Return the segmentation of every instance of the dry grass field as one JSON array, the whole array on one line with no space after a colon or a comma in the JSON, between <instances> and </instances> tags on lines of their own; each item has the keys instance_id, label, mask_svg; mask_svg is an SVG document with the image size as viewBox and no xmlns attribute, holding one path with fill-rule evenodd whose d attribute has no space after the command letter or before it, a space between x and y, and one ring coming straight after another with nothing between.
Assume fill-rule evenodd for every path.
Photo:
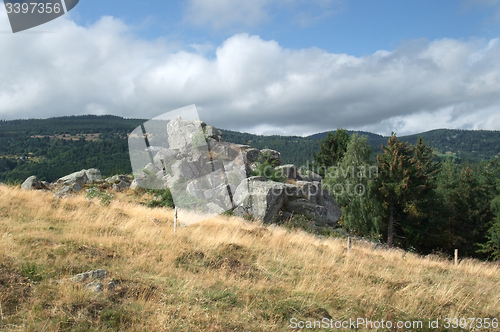
<instances>
[{"instance_id":1,"label":"dry grass field","mask_svg":"<svg viewBox=\"0 0 500 332\"><path fill-rule=\"evenodd\" d=\"M319 327L303 330L310 331L467 331L500 330L470 326L455 329L443 327L448 318L492 318L500 319L500 273L498 264L463 259L457 267L444 258L436 256L420 256L398 250L375 249L367 242L354 242L351 250L347 252L345 238L319 238L309 234L223 216L178 229L175 238L173 234L173 211L163 209L151 209L138 204L133 192L118 194L108 207L87 199L84 195L60 199L47 192L24 191L16 187L0 186L0 331L285 331L302 330L293 324L318 321L334 323L362 318L373 321L422 321L422 327L369 328L361 326L342 329ZM94 293L69 279L76 274L102 268L110 273L103 283L113 280L117 285L115 289ZM428 328L429 322L439 319L440 328Z\"/></svg>"}]
</instances>

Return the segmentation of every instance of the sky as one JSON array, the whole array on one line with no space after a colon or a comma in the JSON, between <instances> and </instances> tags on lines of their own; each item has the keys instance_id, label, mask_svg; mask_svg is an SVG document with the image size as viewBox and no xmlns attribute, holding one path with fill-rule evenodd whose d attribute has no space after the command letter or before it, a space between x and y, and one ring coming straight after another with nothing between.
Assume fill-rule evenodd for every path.
<instances>
[{"instance_id":1,"label":"sky","mask_svg":"<svg viewBox=\"0 0 500 332\"><path fill-rule=\"evenodd\" d=\"M195 104L202 120L217 127L259 134L306 135L343 128L389 135L393 132L400 136L441 128L500 130L500 0L209 0L159 1L80 0L79 4L67 14L38 27L13 35L4 6L0 9L0 119L39 118L88 114L111 114L131 118L148 119L184 106Z\"/></svg>"}]
</instances>

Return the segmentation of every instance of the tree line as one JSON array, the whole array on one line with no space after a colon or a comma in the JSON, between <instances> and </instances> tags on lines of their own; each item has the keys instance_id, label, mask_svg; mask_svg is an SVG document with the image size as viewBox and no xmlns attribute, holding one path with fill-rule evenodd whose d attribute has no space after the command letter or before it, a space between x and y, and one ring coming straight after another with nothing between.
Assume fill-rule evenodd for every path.
<instances>
[{"instance_id":1,"label":"tree line","mask_svg":"<svg viewBox=\"0 0 500 332\"><path fill-rule=\"evenodd\" d=\"M330 133L321 141L319 150L314 155L314 163L311 168L324 176L324 186L330 187L343 211L340 223L344 229L352 234L383 241L388 244L425 254L436 252L451 254L456 247L463 255L485 259L500 259L500 163L498 159L476 163L466 162L458 164L453 158L437 161L433 151L420 137L415 144L404 142L393 133L382 147L381 152L375 158L371 158L372 150L366 137L355 134L351 135L345 130L338 130L334 133ZM344 189L351 187L350 191Z\"/></svg>"}]
</instances>

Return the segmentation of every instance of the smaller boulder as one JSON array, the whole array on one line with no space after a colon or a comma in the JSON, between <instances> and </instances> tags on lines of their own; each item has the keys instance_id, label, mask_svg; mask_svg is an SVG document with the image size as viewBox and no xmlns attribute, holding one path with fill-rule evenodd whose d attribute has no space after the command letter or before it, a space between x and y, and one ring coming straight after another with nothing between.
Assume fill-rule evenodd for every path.
<instances>
[{"instance_id":1,"label":"smaller boulder","mask_svg":"<svg viewBox=\"0 0 500 332\"><path fill-rule=\"evenodd\" d=\"M66 186L70 186L76 183L82 184L86 184L88 180L87 174L86 174L85 170L80 170L82 171L75 172L65 176L57 180L57 184L61 184Z\"/></svg>"},{"instance_id":2,"label":"smaller boulder","mask_svg":"<svg viewBox=\"0 0 500 332\"><path fill-rule=\"evenodd\" d=\"M204 133L206 138L211 138L218 142L222 141L222 132L213 126L209 125L206 125L204 129Z\"/></svg>"},{"instance_id":3,"label":"smaller boulder","mask_svg":"<svg viewBox=\"0 0 500 332\"><path fill-rule=\"evenodd\" d=\"M103 181L101 173L99 169L91 168L93 169L84 170L85 173L87 177L87 183L99 183Z\"/></svg>"},{"instance_id":4,"label":"smaller boulder","mask_svg":"<svg viewBox=\"0 0 500 332\"><path fill-rule=\"evenodd\" d=\"M21 186L22 189L27 190L35 189L36 190L44 189L42 184L38 179L36 176L30 176L25 180Z\"/></svg>"},{"instance_id":5,"label":"smaller boulder","mask_svg":"<svg viewBox=\"0 0 500 332\"><path fill-rule=\"evenodd\" d=\"M316 225L321 226L326 223L327 215L327 210L325 207L308 202L306 199L297 199L286 204L286 211L296 214L300 214L309 217L315 221Z\"/></svg>"},{"instance_id":6,"label":"smaller boulder","mask_svg":"<svg viewBox=\"0 0 500 332\"><path fill-rule=\"evenodd\" d=\"M269 161L272 165L273 163L275 167L281 165L282 161L281 154L277 151L269 149L264 149L260 151L260 152L264 158L264 159Z\"/></svg>"}]
</instances>

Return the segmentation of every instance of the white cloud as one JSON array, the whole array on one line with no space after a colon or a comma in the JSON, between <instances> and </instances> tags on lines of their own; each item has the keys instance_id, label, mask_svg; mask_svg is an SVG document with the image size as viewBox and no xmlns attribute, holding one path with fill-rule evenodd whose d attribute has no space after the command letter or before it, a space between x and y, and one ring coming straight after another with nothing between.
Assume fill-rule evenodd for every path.
<instances>
[{"instance_id":1,"label":"white cloud","mask_svg":"<svg viewBox=\"0 0 500 332\"><path fill-rule=\"evenodd\" d=\"M295 50L285 49L276 42L245 34L234 35L216 48L215 56L205 56L201 46L186 46L186 50L173 49L163 42L141 40L134 36L130 28L117 19L105 17L89 27L79 26L63 16L44 29L57 32L46 34L3 34L0 38L0 118L7 119L82 114L115 114L129 117L150 118L182 106L196 104L204 121L223 128L263 133L308 134L342 127L364 129L385 134L395 131L400 135L443 127L486 129L500 129L500 44L495 40L481 40L463 41L450 39L410 42L392 51L379 51L370 56L356 57L343 54L334 54L315 48ZM0 12L0 30L8 30L5 13Z\"/></svg>"}]
</instances>

